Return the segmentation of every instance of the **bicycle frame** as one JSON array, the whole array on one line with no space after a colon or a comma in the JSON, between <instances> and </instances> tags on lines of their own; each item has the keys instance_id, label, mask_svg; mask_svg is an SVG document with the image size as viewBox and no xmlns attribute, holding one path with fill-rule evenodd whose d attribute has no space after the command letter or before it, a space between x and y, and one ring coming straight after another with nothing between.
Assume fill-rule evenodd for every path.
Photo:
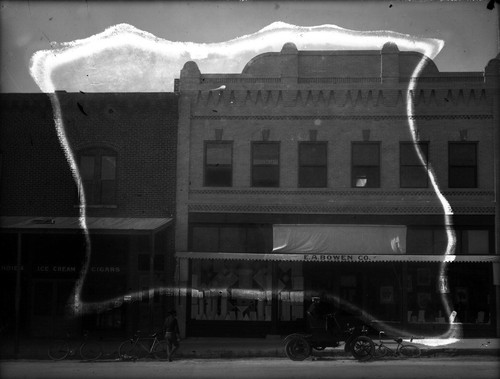
<instances>
[{"instance_id":1,"label":"bicycle frame","mask_svg":"<svg viewBox=\"0 0 500 379\"><path fill-rule=\"evenodd\" d=\"M132 338L121 343L119 347L119 355L121 359L137 359L145 357L152 357L158 359L163 358L167 356L167 352L165 344L158 338L158 334L156 333L150 336L144 337L139 336L140 330ZM146 344L145 341L151 341L151 343Z\"/></svg>"},{"instance_id":2,"label":"bicycle frame","mask_svg":"<svg viewBox=\"0 0 500 379\"><path fill-rule=\"evenodd\" d=\"M404 344L402 337L394 338L393 340L397 345L395 349L388 346L388 344L383 342L382 338L385 333L381 330L379 333L379 344L376 345L375 350L375 356L382 357L388 354L392 356L401 357L401 356L408 357L416 357L420 356L420 350L417 346L410 344ZM413 342L413 337L411 337L409 342Z\"/></svg>"}]
</instances>

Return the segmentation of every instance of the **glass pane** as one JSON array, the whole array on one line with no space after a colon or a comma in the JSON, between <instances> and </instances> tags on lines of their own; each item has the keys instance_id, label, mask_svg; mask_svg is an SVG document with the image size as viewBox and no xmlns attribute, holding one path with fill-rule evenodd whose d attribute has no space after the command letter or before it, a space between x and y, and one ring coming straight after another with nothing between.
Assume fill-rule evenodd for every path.
<instances>
[{"instance_id":1,"label":"glass pane","mask_svg":"<svg viewBox=\"0 0 500 379\"><path fill-rule=\"evenodd\" d=\"M477 188L476 177L476 167L449 167L449 188Z\"/></svg>"},{"instance_id":2,"label":"glass pane","mask_svg":"<svg viewBox=\"0 0 500 379\"><path fill-rule=\"evenodd\" d=\"M360 188L376 188L380 187L380 180L379 167L377 166L375 167L353 167L352 172L352 186Z\"/></svg>"},{"instance_id":3,"label":"glass pane","mask_svg":"<svg viewBox=\"0 0 500 379\"><path fill-rule=\"evenodd\" d=\"M88 204L93 204L95 203L94 198L95 200L94 187L94 181L90 180L83 180L82 184L83 186L84 191L85 199Z\"/></svg>"},{"instance_id":4,"label":"glass pane","mask_svg":"<svg viewBox=\"0 0 500 379\"><path fill-rule=\"evenodd\" d=\"M232 186L232 167L206 167L205 176L205 186L228 187Z\"/></svg>"},{"instance_id":5,"label":"glass pane","mask_svg":"<svg viewBox=\"0 0 500 379\"><path fill-rule=\"evenodd\" d=\"M432 230L428 229L413 229L409 228L407 234L407 254L420 254L424 255L428 254L432 254L433 236Z\"/></svg>"},{"instance_id":6,"label":"glass pane","mask_svg":"<svg viewBox=\"0 0 500 379\"><path fill-rule=\"evenodd\" d=\"M371 143L367 144L356 143L352 145L352 164L356 166L358 165L363 166L379 166L379 145Z\"/></svg>"},{"instance_id":7,"label":"glass pane","mask_svg":"<svg viewBox=\"0 0 500 379\"><path fill-rule=\"evenodd\" d=\"M232 165L232 145L227 143L206 143L206 165Z\"/></svg>"},{"instance_id":8,"label":"glass pane","mask_svg":"<svg viewBox=\"0 0 500 379\"><path fill-rule=\"evenodd\" d=\"M449 143L449 157L450 161L449 164L453 166L476 166L476 144L466 143Z\"/></svg>"},{"instance_id":9,"label":"glass pane","mask_svg":"<svg viewBox=\"0 0 500 379\"><path fill-rule=\"evenodd\" d=\"M193 243L192 247L193 251L210 252L218 251L219 249L218 240L219 242L219 232L218 227L193 227L192 231L193 235L192 239Z\"/></svg>"},{"instance_id":10,"label":"glass pane","mask_svg":"<svg viewBox=\"0 0 500 379\"><path fill-rule=\"evenodd\" d=\"M489 235L488 230L468 230L464 232L466 232L467 236L467 247L468 249L467 254L482 254L486 255L490 253L489 248Z\"/></svg>"},{"instance_id":11,"label":"glass pane","mask_svg":"<svg viewBox=\"0 0 500 379\"><path fill-rule=\"evenodd\" d=\"M220 251L225 252L245 252L246 236L246 232L245 228L233 227L220 227Z\"/></svg>"},{"instance_id":12,"label":"glass pane","mask_svg":"<svg viewBox=\"0 0 500 379\"><path fill-rule=\"evenodd\" d=\"M47 316L51 315L53 303L54 299L53 286L52 282L38 282L33 288L34 291L33 312L34 315L43 316Z\"/></svg>"},{"instance_id":13,"label":"glass pane","mask_svg":"<svg viewBox=\"0 0 500 379\"><path fill-rule=\"evenodd\" d=\"M253 165L279 165L279 144L275 143L254 143L252 152L253 156Z\"/></svg>"},{"instance_id":14,"label":"glass pane","mask_svg":"<svg viewBox=\"0 0 500 379\"><path fill-rule=\"evenodd\" d=\"M116 176L116 157L112 156L102 156L101 163L102 163L101 168L101 179L104 180L114 180Z\"/></svg>"},{"instance_id":15,"label":"glass pane","mask_svg":"<svg viewBox=\"0 0 500 379\"><path fill-rule=\"evenodd\" d=\"M300 167L299 176L299 186L303 188L311 188L326 187L327 177L326 179L327 173L326 167Z\"/></svg>"},{"instance_id":16,"label":"glass pane","mask_svg":"<svg viewBox=\"0 0 500 379\"><path fill-rule=\"evenodd\" d=\"M101 204L107 204L111 205L116 204L116 181L114 180L107 180L101 182Z\"/></svg>"},{"instance_id":17,"label":"glass pane","mask_svg":"<svg viewBox=\"0 0 500 379\"><path fill-rule=\"evenodd\" d=\"M268 226L264 227L256 227L247 229L247 239L246 250L249 252L271 252L272 248L272 228Z\"/></svg>"},{"instance_id":18,"label":"glass pane","mask_svg":"<svg viewBox=\"0 0 500 379\"><path fill-rule=\"evenodd\" d=\"M83 180L93 180L94 178L95 162L94 156L81 156L80 159L80 174Z\"/></svg>"},{"instance_id":19,"label":"glass pane","mask_svg":"<svg viewBox=\"0 0 500 379\"><path fill-rule=\"evenodd\" d=\"M300 166L326 166L327 155L326 152L327 151L325 143L314 143L316 144L308 143L301 143L299 146L299 150Z\"/></svg>"},{"instance_id":20,"label":"glass pane","mask_svg":"<svg viewBox=\"0 0 500 379\"><path fill-rule=\"evenodd\" d=\"M254 167L252 173L253 177L252 178L252 186L257 187L279 187L279 167Z\"/></svg>"},{"instance_id":21,"label":"glass pane","mask_svg":"<svg viewBox=\"0 0 500 379\"><path fill-rule=\"evenodd\" d=\"M419 158L417 153L417 149L419 149L425 162L427 162L428 152L428 144L420 144L418 145L410 143L401 143L400 148L400 161L401 165L423 165Z\"/></svg>"},{"instance_id":22,"label":"glass pane","mask_svg":"<svg viewBox=\"0 0 500 379\"><path fill-rule=\"evenodd\" d=\"M401 167L401 181L400 186L404 188L424 188L428 187L428 179L427 170L422 167L414 166L407 166L405 167Z\"/></svg>"}]
</instances>

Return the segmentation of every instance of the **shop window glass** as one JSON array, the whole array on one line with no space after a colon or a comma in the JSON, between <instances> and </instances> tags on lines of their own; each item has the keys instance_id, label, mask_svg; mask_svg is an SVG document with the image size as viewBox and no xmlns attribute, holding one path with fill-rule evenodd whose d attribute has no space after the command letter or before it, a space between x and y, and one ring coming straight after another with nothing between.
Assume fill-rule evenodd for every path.
<instances>
[{"instance_id":1,"label":"shop window glass","mask_svg":"<svg viewBox=\"0 0 500 379\"><path fill-rule=\"evenodd\" d=\"M246 238L246 232L245 228L234 226L236 227L221 227L220 230L220 244L219 242L221 252L245 252L246 250L245 246Z\"/></svg>"},{"instance_id":2,"label":"shop window glass","mask_svg":"<svg viewBox=\"0 0 500 379\"><path fill-rule=\"evenodd\" d=\"M254 142L252 145L252 187L279 187L279 171L280 163L279 158L280 150L280 146L278 142Z\"/></svg>"},{"instance_id":3,"label":"shop window glass","mask_svg":"<svg viewBox=\"0 0 500 379\"><path fill-rule=\"evenodd\" d=\"M376 188L380 187L380 143L376 142L354 142L352 145L352 152L351 183L352 187L363 188Z\"/></svg>"},{"instance_id":4,"label":"shop window glass","mask_svg":"<svg viewBox=\"0 0 500 379\"><path fill-rule=\"evenodd\" d=\"M219 250L219 228L216 226L194 226L192 229L192 247L191 247L193 251L216 252Z\"/></svg>"},{"instance_id":5,"label":"shop window glass","mask_svg":"<svg viewBox=\"0 0 500 379\"><path fill-rule=\"evenodd\" d=\"M441 254L445 254L448 240L445 228L413 228L409 227L407 233L407 253L410 254L420 255Z\"/></svg>"},{"instance_id":6,"label":"shop window glass","mask_svg":"<svg viewBox=\"0 0 500 379\"><path fill-rule=\"evenodd\" d=\"M415 143L402 142L400 145L400 186L403 188L424 188L428 187L428 174L427 170L428 158L428 144L424 143L414 144ZM419 149L425 162L421 162L417 153L417 149Z\"/></svg>"},{"instance_id":7,"label":"shop window glass","mask_svg":"<svg viewBox=\"0 0 500 379\"><path fill-rule=\"evenodd\" d=\"M464 254L479 254L486 255L490 253L489 240L489 234L488 230L464 230L460 232L461 236L461 252Z\"/></svg>"},{"instance_id":8,"label":"shop window glass","mask_svg":"<svg viewBox=\"0 0 500 379\"><path fill-rule=\"evenodd\" d=\"M149 271L150 269L150 255L149 253L145 253L143 254L139 254L138 257L138 270L141 271ZM165 267L165 259L164 255L160 254L155 254L155 255L153 259L153 263L154 271L164 271Z\"/></svg>"},{"instance_id":9,"label":"shop window glass","mask_svg":"<svg viewBox=\"0 0 500 379\"><path fill-rule=\"evenodd\" d=\"M202 260L194 260L192 264L191 287L191 311L190 318L194 320L256 321L271 321L272 309L272 271L270 262L255 262L212 260L208 261Z\"/></svg>"},{"instance_id":10,"label":"shop window glass","mask_svg":"<svg viewBox=\"0 0 500 379\"><path fill-rule=\"evenodd\" d=\"M79 153L79 168L85 195L85 199L88 205L116 205L116 194L117 190L116 183L117 157L115 152L109 149L99 148L90 148Z\"/></svg>"},{"instance_id":11,"label":"shop window glass","mask_svg":"<svg viewBox=\"0 0 500 379\"><path fill-rule=\"evenodd\" d=\"M449 142L449 188L477 188L477 143L459 142L453 143Z\"/></svg>"},{"instance_id":12,"label":"shop window glass","mask_svg":"<svg viewBox=\"0 0 500 379\"><path fill-rule=\"evenodd\" d=\"M204 178L205 182L205 186L226 187L230 187L232 184L232 142L211 141L205 143L205 174Z\"/></svg>"},{"instance_id":13,"label":"shop window glass","mask_svg":"<svg viewBox=\"0 0 500 379\"><path fill-rule=\"evenodd\" d=\"M327 187L327 146L326 142L303 142L299 144L299 187L307 188L322 187Z\"/></svg>"}]
</instances>

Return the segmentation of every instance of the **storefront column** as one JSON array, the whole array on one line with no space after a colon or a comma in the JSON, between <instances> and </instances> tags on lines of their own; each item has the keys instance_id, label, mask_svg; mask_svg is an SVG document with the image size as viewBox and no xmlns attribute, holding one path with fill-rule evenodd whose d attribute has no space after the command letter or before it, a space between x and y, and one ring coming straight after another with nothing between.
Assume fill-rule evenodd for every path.
<instances>
[{"instance_id":1,"label":"storefront column","mask_svg":"<svg viewBox=\"0 0 500 379\"><path fill-rule=\"evenodd\" d=\"M22 237L21 233L17 233L17 253L16 276L16 281L15 304L15 337L14 354L16 358L18 358L19 352L19 344L20 340L19 336L20 312L21 287L21 274L22 252Z\"/></svg>"},{"instance_id":2,"label":"storefront column","mask_svg":"<svg viewBox=\"0 0 500 379\"><path fill-rule=\"evenodd\" d=\"M408 324L408 292L407 263L403 261L401 269L401 281L402 279L401 288L401 323L405 328Z\"/></svg>"}]
</instances>

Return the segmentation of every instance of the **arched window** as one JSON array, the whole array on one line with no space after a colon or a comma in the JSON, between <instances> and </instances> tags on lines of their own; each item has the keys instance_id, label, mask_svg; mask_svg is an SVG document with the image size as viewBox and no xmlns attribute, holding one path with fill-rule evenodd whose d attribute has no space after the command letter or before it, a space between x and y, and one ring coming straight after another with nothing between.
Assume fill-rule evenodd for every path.
<instances>
[{"instance_id":1,"label":"arched window","mask_svg":"<svg viewBox=\"0 0 500 379\"><path fill-rule=\"evenodd\" d=\"M87 205L116 205L116 197L117 187L116 182L117 160L117 155L115 151L107 148L96 148L81 150L78 155L78 163Z\"/></svg>"}]
</instances>

